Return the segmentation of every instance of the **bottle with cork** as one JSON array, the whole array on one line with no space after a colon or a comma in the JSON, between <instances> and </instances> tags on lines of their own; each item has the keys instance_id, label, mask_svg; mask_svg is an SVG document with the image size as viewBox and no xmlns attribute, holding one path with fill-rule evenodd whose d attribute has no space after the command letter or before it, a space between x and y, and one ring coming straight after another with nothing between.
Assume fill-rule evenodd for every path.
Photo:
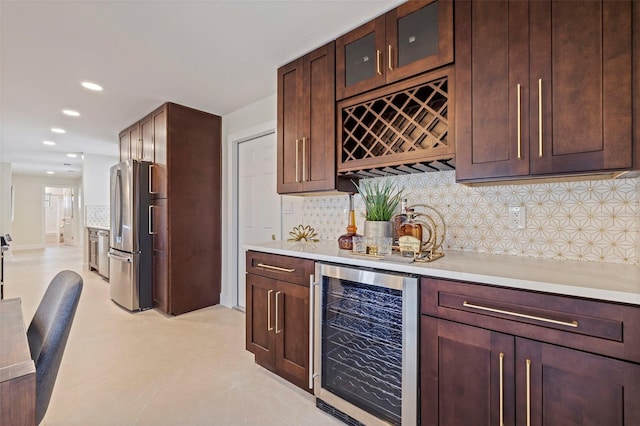
<instances>
[{"instance_id":1,"label":"bottle with cork","mask_svg":"<svg viewBox=\"0 0 640 426\"><path fill-rule=\"evenodd\" d=\"M349 209L348 218L347 233L340 236L338 239L339 248L345 250L353 250L353 236L360 236L355 232L357 231L353 199L353 194L349 194Z\"/></svg>"}]
</instances>

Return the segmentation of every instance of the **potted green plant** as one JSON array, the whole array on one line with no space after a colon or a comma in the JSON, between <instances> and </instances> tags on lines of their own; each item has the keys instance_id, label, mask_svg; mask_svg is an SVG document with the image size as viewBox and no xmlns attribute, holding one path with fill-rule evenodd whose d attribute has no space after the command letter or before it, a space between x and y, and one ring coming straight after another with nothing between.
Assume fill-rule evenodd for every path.
<instances>
[{"instance_id":1,"label":"potted green plant","mask_svg":"<svg viewBox=\"0 0 640 426\"><path fill-rule=\"evenodd\" d=\"M365 213L364 236L372 238L392 236L392 224L391 220L403 196L404 188L397 188L390 179L382 180L362 179L358 184L354 184L362 198L365 208Z\"/></svg>"}]
</instances>

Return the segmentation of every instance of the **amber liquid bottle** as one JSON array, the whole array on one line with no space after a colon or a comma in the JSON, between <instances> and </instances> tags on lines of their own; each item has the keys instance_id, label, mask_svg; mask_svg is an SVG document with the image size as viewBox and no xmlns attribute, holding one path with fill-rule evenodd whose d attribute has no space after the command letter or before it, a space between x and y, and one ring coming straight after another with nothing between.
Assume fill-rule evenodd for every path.
<instances>
[{"instance_id":1,"label":"amber liquid bottle","mask_svg":"<svg viewBox=\"0 0 640 426\"><path fill-rule=\"evenodd\" d=\"M397 215L392 219L394 219L393 230L393 245L398 247L399 243L400 229L402 225L406 222L407 218L406 210L407 208L407 199L401 199L401 213Z\"/></svg>"},{"instance_id":2,"label":"amber liquid bottle","mask_svg":"<svg viewBox=\"0 0 640 426\"><path fill-rule=\"evenodd\" d=\"M358 235L356 232L357 230L355 218L355 213L353 205L353 194L349 194L349 211L348 218L347 233L340 236L338 239L339 248L345 250L353 250L353 237Z\"/></svg>"},{"instance_id":3,"label":"amber liquid bottle","mask_svg":"<svg viewBox=\"0 0 640 426\"><path fill-rule=\"evenodd\" d=\"M403 257L415 257L421 255L422 237L423 232L422 225L419 223L415 222L413 209L407 209L407 220L400 226L399 243L400 252Z\"/></svg>"}]
</instances>

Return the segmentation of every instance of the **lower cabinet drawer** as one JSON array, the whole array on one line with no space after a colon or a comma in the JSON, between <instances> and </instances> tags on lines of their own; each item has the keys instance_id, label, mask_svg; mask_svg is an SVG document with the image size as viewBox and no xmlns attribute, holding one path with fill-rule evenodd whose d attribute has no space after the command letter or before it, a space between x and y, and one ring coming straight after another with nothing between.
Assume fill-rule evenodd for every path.
<instances>
[{"instance_id":1,"label":"lower cabinet drawer","mask_svg":"<svg viewBox=\"0 0 640 426\"><path fill-rule=\"evenodd\" d=\"M246 262L246 272L275 279L306 286L309 286L309 276L314 273L315 264L313 260L303 259L294 257L251 251L247 251Z\"/></svg>"},{"instance_id":2,"label":"lower cabinet drawer","mask_svg":"<svg viewBox=\"0 0 640 426\"><path fill-rule=\"evenodd\" d=\"M421 313L427 315L473 325L541 341L548 342L631 361L640 362L640 308L628 305L522 290L438 279L423 278L421 282Z\"/></svg>"}]
</instances>

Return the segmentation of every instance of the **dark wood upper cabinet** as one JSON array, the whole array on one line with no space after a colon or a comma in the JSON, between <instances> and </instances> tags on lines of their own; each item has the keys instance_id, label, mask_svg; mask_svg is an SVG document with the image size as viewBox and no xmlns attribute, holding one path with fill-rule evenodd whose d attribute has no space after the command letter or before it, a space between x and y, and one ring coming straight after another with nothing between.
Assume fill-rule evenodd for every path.
<instances>
[{"instance_id":1,"label":"dark wood upper cabinet","mask_svg":"<svg viewBox=\"0 0 640 426\"><path fill-rule=\"evenodd\" d=\"M546 175L595 172L633 168L632 113L632 2L596 1L536 1L530 2L508 1L476 2L460 1L455 3L456 11L456 176L459 181L490 180Z\"/></svg>"},{"instance_id":2,"label":"dark wood upper cabinet","mask_svg":"<svg viewBox=\"0 0 640 426\"><path fill-rule=\"evenodd\" d=\"M277 177L277 193L299 193L321 191L334 191L338 189L354 189L336 178L335 91L335 44L332 42L278 69L277 140Z\"/></svg>"},{"instance_id":3,"label":"dark wood upper cabinet","mask_svg":"<svg viewBox=\"0 0 640 426\"><path fill-rule=\"evenodd\" d=\"M379 17L336 39L336 94L338 100L362 93L383 85L407 78L453 62L453 7L451 2L447 0L413 1L407 2Z\"/></svg>"}]
</instances>

